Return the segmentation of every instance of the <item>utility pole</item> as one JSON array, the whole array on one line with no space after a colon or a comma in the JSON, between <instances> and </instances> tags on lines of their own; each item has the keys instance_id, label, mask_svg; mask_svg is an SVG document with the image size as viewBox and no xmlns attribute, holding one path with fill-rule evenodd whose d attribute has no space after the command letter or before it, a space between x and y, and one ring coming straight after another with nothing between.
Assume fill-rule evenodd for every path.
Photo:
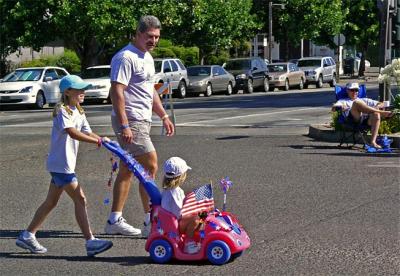
<instances>
[{"instance_id":1,"label":"utility pole","mask_svg":"<svg viewBox=\"0 0 400 276\"><path fill-rule=\"evenodd\" d=\"M379 10L380 17L380 21L379 52L379 65L380 69L386 66L387 54L387 42L388 28L387 24L389 5L388 0L377 0L377 6ZM379 99L380 101L384 101L386 99L385 94L385 86L382 82L379 85Z\"/></svg>"},{"instance_id":2,"label":"utility pole","mask_svg":"<svg viewBox=\"0 0 400 276\"><path fill-rule=\"evenodd\" d=\"M269 63L272 63L272 4L273 6L272 0L270 0L269 3L268 13L269 23L268 41L268 59Z\"/></svg>"}]
</instances>

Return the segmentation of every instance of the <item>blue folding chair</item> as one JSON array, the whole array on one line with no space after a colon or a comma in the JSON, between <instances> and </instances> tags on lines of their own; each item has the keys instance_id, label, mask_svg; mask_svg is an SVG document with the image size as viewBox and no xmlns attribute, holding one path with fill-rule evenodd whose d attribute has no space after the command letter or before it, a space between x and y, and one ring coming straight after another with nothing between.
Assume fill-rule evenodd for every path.
<instances>
[{"instance_id":1,"label":"blue folding chair","mask_svg":"<svg viewBox=\"0 0 400 276\"><path fill-rule=\"evenodd\" d=\"M344 111L341 107L336 107L336 112L337 110L339 116L338 118L338 122L341 127L339 130L340 132L340 142L339 146L342 146L345 141L349 147L349 138L352 138L353 146L360 141L364 142L363 143L363 148L367 143L365 137L364 137L370 129L370 126L363 123L355 123L347 118ZM335 89L336 100L344 99L348 98L346 87L338 86L336 84ZM359 90L358 97L361 98L365 98L367 95L366 90L366 86L363 84L359 86Z\"/></svg>"}]
</instances>

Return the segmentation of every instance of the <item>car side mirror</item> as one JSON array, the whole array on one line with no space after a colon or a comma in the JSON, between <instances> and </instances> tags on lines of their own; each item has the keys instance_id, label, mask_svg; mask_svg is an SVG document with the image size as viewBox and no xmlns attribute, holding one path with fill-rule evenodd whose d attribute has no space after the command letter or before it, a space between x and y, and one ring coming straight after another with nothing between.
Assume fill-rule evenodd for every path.
<instances>
[{"instance_id":1,"label":"car side mirror","mask_svg":"<svg viewBox=\"0 0 400 276\"><path fill-rule=\"evenodd\" d=\"M44 81L46 82L51 81L54 79L50 76L46 76L48 77L45 77Z\"/></svg>"}]
</instances>

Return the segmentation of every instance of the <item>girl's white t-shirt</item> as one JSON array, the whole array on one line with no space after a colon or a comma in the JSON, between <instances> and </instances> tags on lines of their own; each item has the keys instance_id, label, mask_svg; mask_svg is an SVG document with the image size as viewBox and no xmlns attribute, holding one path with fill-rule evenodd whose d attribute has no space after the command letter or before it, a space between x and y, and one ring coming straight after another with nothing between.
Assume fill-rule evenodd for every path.
<instances>
[{"instance_id":1,"label":"girl's white t-shirt","mask_svg":"<svg viewBox=\"0 0 400 276\"><path fill-rule=\"evenodd\" d=\"M51 143L47 161L47 169L49 172L66 173L66 174L75 173L76 162L79 144L79 141L70 137L66 131L67 128L74 128L85 133L91 133L92 131L84 114L80 114L77 108L71 108L73 115L69 115L65 108L61 108L57 116L53 118L53 126L51 134Z\"/></svg>"},{"instance_id":2,"label":"girl's white t-shirt","mask_svg":"<svg viewBox=\"0 0 400 276\"><path fill-rule=\"evenodd\" d=\"M172 213L179 219L181 216L181 211L183 204L183 203L185 196L184 191L179 187L175 187L177 188L169 189L164 189L162 193L161 207L166 210Z\"/></svg>"}]
</instances>

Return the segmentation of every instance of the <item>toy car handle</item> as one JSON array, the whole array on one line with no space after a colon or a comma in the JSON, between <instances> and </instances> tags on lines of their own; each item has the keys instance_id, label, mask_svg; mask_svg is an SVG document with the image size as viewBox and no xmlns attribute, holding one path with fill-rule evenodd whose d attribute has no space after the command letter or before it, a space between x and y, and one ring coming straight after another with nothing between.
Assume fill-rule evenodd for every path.
<instances>
[{"instance_id":1,"label":"toy car handle","mask_svg":"<svg viewBox=\"0 0 400 276\"><path fill-rule=\"evenodd\" d=\"M110 141L108 142L103 140L102 142L103 146L113 153L119 157L122 162L126 164L129 170L136 176L139 181L144 187L146 191L150 198L153 205L161 205L161 194L154 180L147 173L141 164L133 158L130 154L120 147L118 143L114 141Z\"/></svg>"}]
</instances>

